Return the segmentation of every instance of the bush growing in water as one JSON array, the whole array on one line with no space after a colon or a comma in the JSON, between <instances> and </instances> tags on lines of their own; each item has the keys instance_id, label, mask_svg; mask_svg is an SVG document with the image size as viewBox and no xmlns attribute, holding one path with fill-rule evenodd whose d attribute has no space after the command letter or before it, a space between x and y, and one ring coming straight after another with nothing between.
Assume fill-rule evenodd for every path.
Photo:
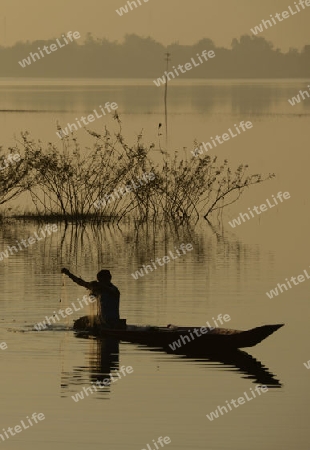
<instances>
[{"instance_id":1,"label":"bush growing in water","mask_svg":"<svg viewBox=\"0 0 310 450\"><path fill-rule=\"evenodd\" d=\"M198 220L201 215L207 220L211 213L237 201L245 188L273 177L271 173L264 178L260 175L247 175L248 166L241 164L234 172L229 168L227 159L219 166L216 157L205 155L200 158L192 158L188 161L179 158L177 153L172 157L161 149L162 161L156 163L150 156L154 143L148 149L142 142L142 134L138 135L137 142L132 146L127 145L123 137L121 122L116 113L114 119L118 122L118 131L112 136L106 128L104 133L100 134L87 130L95 141L91 149L81 152L79 144L73 136L62 139L62 151L50 142L44 150L41 143L31 140L28 133L22 133L22 141L24 157L15 175L9 172L6 177L6 182L0 183L0 195L3 203L27 189L30 193L38 214L42 216L57 215L67 220L120 220L127 216L143 222L153 220L183 221L193 219ZM128 185L130 180L139 178L151 171L155 176L153 180L124 196L105 202L103 207L95 208L94 203L120 186Z\"/></svg>"},{"instance_id":2,"label":"bush growing in water","mask_svg":"<svg viewBox=\"0 0 310 450\"><path fill-rule=\"evenodd\" d=\"M10 154L14 156L19 153L19 160L12 160L9 164L6 159L7 155L4 151L2 147L0 147L0 205L4 204L13 199L26 190L29 184L30 180L28 176L30 172L30 166L26 155L20 152L17 147L13 148L11 147L8 149Z\"/></svg>"}]
</instances>

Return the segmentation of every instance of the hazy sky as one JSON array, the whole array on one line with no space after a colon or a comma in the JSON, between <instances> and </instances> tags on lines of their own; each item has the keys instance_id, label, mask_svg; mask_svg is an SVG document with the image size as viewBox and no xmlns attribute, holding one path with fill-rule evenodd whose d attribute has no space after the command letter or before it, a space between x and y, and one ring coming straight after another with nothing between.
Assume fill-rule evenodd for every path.
<instances>
[{"instance_id":1,"label":"hazy sky","mask_svg":"<svg viewBox=\"0 0 310 450\"><path fill-rule=\"evenodd\" d=\"M45 38L60 37L62 32L73 31L79 31L83 38L88 30L98 37L105 37L111 40L121 40L126 33L134 33L144 36L151 36L164 44L178 41L183 44L191 44L204 37L209 37L218 45L229 47L233 37L239 37L243 34L250 34L250 28L260 23L262 19L268 19L271 14L280 13L290 6L294 9L294 0L149 0L147 4L140 0L142 5L121 17L114 10L126 4L126 0L16 0L1 0L0 19L0 43L10 45L19 40L32 40ZM265 31L262 35L273 42L276 47L287 50L291 47L301 48L306 44L310 44L310 6L306 9Z\"/></svg>"}]
</instances>

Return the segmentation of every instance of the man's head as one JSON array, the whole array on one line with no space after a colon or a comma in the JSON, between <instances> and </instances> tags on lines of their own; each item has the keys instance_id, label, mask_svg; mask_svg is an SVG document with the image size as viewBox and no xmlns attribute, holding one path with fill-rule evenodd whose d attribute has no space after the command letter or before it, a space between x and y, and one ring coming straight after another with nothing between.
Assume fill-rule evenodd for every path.
<instances>
[{"instance_id":1,"label":"man's head","mask_svg":"<svg viewBox=\"0 0 310 450\"><path fill-rule=\"evenodd\" d=\"M100 282L110 282L112 277L110 271L108 270L102 270L98 272L97 276L97 280Z\"/></svg>"}]
</instances>

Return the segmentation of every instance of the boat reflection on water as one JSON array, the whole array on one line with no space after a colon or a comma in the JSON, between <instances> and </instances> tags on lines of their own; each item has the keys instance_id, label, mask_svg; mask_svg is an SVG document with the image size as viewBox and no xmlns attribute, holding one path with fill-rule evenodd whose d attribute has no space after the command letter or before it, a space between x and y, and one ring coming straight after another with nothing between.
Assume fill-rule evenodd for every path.
<instances>
[{"instance_id":1,"label":"boat reflection on water","mask_svg":"<svg viewBox=\"0 0 310 450\"><path fill-rule=\"evenodd\" d=\"M218 367L222 369L224 365L227 371L243 374L242 378L254 380L253 382L261 385L265 385L270 388L281 388L282 384L276 379L274 374L259 361L246 352L239 350L233 352L224 354L210 355L201 359L194 359L199 362L206 361L205 367L209 367L211 362L214 369L214 363L218 363ZM187 359L194 357L187 356L183 356Z\"/></svg>"},{"instance_id":2,"label":"boat reflection on water","mask_svg":"<svg viewBox=\"0 0 310 450\"><path fill-rule=\"evenodd\" d=\"M173 361L176 359L191 361L195 364L199 364L200 367L211 368L217 367L221 370L225 370L239 374L246 379L250 379L255 383L269 387L278 388L282 387L280 381L276 379L274 374L259 361L246 352L239 350L201 355L197 354L177 355L173 352L161 347L153 347L140 344L128 344L142 350L148 349L152 352L164 352L168 354L173 354ZM90 379L90 384L112 378L119 368L119 340L112 337L104 337L96 338L90 337L82 333L77 333L76 337L82 339L91 339L91 355L89 367L80 367L76 370L80 372L88 372ZM97 392L110 392L110 386L99 387ZM81 385L85 386L85 377L82 377L84 381L80 381ZM75 376L75 385L77 380ZM97 396L95 392L94 396Z\"/></svg>"},{"instance_id":3,"label":"boat reflection on water","mask_svg":"<svg viewBox=\"0 0 310 450\"><path fill-rule=\"evenodd\" d=\"M194 353L178 354L166 347L164 348L154 348L149 350L158 351L164 351L168 354L172 354L176 358L190 360L201 365L214 368L214 363L218 363L218 367L222 370L223 366L229 371L243 374L245 379L252 379L254 383L265 385L268 387L280 388L282 385L279 380L276 379L273 373L259 361L249 354L244 351L236 350L206 353L202 354L198 352ZM147 347L141 344L140 348L145 348Z\"/></svg>"}]
</instances>

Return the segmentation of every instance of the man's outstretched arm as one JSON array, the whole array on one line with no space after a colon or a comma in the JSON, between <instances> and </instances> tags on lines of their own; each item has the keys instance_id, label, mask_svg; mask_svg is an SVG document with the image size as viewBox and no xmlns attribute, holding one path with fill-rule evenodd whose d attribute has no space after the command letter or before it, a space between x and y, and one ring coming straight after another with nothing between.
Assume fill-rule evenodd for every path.
<instances>
[{"instance_id":1,"label":"man's outstretched arm","mask_svg":"<svg viewBox=\"0 0 310 450\"><path fill-rule=\"evenodd\" d=\"M80 278L72 274L68 269L64 268L62 270L61 268L61 273L65 274L77 284L84 287L88 289L91 289L91 283L89 282L87 282Z\"/></svg>"}]
</instances>

